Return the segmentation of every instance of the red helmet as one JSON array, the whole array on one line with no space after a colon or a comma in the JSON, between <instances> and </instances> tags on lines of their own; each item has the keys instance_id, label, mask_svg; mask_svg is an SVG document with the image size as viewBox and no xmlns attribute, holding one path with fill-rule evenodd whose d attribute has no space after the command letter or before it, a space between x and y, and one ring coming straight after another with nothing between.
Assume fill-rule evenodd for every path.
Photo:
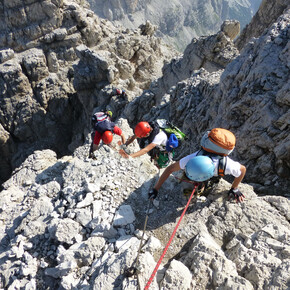
<instances>
[{"instance_id":1,"label":"red helmet","mask_svg":"<svg viewBox=\"0 0 290 290\"><path fill-rule=\"evenodd\" d=\"M135 135L140 138L145 137L151 130L151 128L148 122L140 122L136 125L135 130Z\"/></svg>"},{"instance_id":2,"label":"red helmet","mask_svg":"<svg viewBox=\"0 0 290 290\"><path fill-rule=\"evenodd\" d=\"M102 135L102 139L103 143L108 144L110 144L111 143L113 139L113 135L111 131L105 131Z\"/></svg>"}]
</instances>

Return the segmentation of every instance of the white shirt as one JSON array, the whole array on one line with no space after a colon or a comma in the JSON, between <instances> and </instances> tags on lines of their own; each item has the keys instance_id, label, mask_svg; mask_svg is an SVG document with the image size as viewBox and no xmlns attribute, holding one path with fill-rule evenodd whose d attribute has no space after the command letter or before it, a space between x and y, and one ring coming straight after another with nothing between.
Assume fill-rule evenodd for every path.
<instances>
[{"instance_id":1,"label":"white shirt","mask_svg":"<svg viewBox=\"0 0 290 290\"><path fill-rule=\"evenodd\" d=\"M239 177L241 175L241 171L240 168L241 164L238 162L232 160L231 158L227 157L226 158L226 162L225 175L231 175L235 177ZM188 155L180 160L179 163L179 165L181 169L185 169L185 167L188 161L194 157L195 157L198 152L197 150L195 153ZM214 157L212 157L212 160L215 166L215 169L214 176L218 176L218 169L219 159Z\"/></svg>"},{"instance_id":2,"label":"white shirt","mask_svg":"<svg viewBox=\"0 0 290 290\"><path fill-rule=\"evenodd\" d=\"M164 150L164 148L166 145L168 138L165 132L161 130L160 131L155 137L152 142L154 144L156 144L159 149Z\"/></svg>"}]
</instances>

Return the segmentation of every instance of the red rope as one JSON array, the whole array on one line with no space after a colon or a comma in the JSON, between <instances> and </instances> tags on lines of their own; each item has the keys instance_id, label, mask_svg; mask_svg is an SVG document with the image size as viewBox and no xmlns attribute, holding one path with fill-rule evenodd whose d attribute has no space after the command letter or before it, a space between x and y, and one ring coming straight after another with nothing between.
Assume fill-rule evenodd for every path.
<instances>
[{"instance_id":1,"label":"red rope","mask_svg":"<svg viewBox=\"0 0 290 290\"><path fill-rule=\"evenodd\" d=\"M185 208L176 226L175 227L173 232L168 242L165 247L163 252L152 273L144 289L145 290L149 289L149 287L153 280L160 265L171 243L174 237L184 215L187 209L195 191L198 185L196 183L195 186L193 190Z\"/></svg>"}]
</instances>

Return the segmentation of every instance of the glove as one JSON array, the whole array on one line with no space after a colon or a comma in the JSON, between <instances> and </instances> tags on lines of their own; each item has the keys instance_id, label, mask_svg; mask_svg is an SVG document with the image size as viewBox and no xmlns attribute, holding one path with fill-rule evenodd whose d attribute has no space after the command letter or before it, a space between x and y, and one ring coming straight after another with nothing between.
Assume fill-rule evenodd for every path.
<instances>
[{"instance_id":1,"label":"glove","mask_svg":"<svg viewBox=\"0 0 290 290\"><path fill-rule=\"evenodd\" d=\"M158 193L158 192L159 191L154 188L150 190L148 194L149 198L149 199L153 200L157 197Z\"/></svg>"},{"instance_id":2,"label":"glove","mask_svg":"<svg viewBox=\"0 0 290 290\"><path fill-rule=\"evenodd\" d=\"M239 191L240 190L236 188L236 189L231 188L229 192L228 191L229 199L233 198L238 202L242 202L245 197L243 193Z\"/></svg>"}]
</instances>

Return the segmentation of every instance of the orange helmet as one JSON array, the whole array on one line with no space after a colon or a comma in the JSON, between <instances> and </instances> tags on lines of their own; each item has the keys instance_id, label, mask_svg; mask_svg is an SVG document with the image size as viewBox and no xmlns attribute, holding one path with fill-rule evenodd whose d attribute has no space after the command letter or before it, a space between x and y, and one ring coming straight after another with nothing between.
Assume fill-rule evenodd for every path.
<instances>
[{"instance_id":1,"label":"orange helmet","mask_svg":"<svg viewBox=\"0 0 290 290\"><path fill-rule=\"evenodd\" d=\"M136 125L135 130L135 135L140 138L145 137L151 130L151 128L148 122L140 122Z\"/></svg>"},{"instance_id":2,"label":"orange helmet","mask_svg":"<svg viewBox=\"0 0 290 290\"><path fill-rule=\"evenodd\" d=\"M111 131L105 131L102 135L102 139L103 143L108 144L110 144L111 143L113 139L113 135Z\"/></svg>"}]
</instances>

